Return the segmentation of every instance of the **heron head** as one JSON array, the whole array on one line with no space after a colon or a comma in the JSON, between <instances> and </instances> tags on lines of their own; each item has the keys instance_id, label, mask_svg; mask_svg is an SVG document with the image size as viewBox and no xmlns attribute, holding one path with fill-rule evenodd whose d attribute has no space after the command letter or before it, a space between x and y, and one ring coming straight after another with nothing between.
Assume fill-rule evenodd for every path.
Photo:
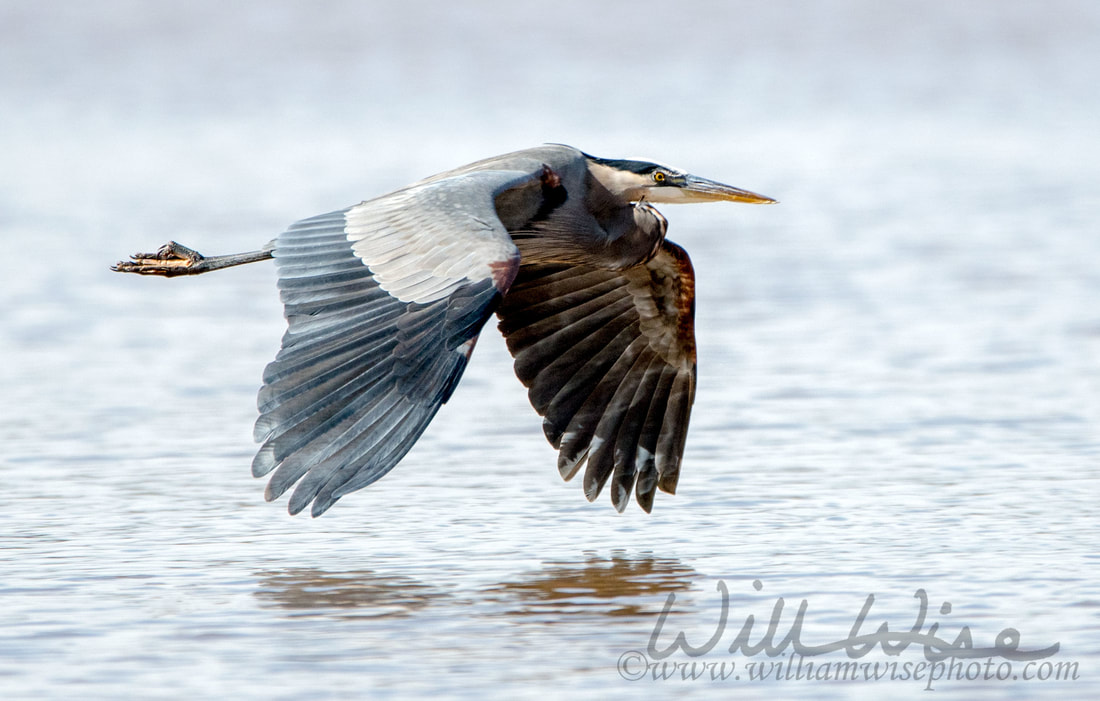
<instances>
[{"instance_id":1,"label":"heron head","mask_svg":"<svg viewBox=\"0 0 1100 701\"><path fill-rule=\"evenodd\" d=\"M728 201L761 204L776 203L774 199L745 190L693 175L671 167L646 161L596 158L586 154L589 171L595 179L614 195L628 201L635 202L644 200L651 203L684 203L718 201Z\"/></svg>"}]
</instances>

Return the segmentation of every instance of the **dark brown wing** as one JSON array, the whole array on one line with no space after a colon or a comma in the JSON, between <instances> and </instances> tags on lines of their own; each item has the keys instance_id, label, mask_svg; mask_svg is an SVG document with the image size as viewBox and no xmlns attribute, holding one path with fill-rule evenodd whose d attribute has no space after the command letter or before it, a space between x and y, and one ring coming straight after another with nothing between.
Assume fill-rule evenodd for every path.
<instances>
[{"instance_id":1,"label":"dark brown wing","mask_svg":"<svg viewBox=\"0 0 1100 701\"><path fill-rule=\"evenodd\" d=\"M622 512L636 483L636 500L647 512L651 510L656 487L674 494L695 390L696 364L694 333L694 274L686 251L667 240L648 263L621 271L574 265L522 265L516 279L497 311L519 379L529 388L529 400L544 419L545 436L559 452L558 469L567 481L587 462L583 485L588 500L595 500L610 476L612 480L611 501Z\"/></svg>"}]
</instances>

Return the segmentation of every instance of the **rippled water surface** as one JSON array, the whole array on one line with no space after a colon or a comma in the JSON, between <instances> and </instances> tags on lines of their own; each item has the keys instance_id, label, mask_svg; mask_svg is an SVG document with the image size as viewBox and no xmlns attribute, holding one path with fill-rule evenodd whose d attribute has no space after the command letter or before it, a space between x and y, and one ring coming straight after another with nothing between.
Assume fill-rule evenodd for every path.
<instances>
[{"instance_id":1,"label":"rippled water surface","mask_svg":"<svg viewBox=\"0 0 1100 701\"><path fill-rule=\"evenodd\" d=\"M1100 486L1100 90L1100 6L1090 2L884 3L419 3L0 3L0 323L0 698L707 697L917 697L930 685L944 698L1088 698L1100 692L1100 600L1097 523ZM652 515L585 502L578 483L563 484L497 332L486 332L459 390L399 469L316 520L290 516L249 476L256 389L284 328L270 264L177 281L109 274L113 260L174 238L211 254L257 248L294 219L342 207L462 162L547 141L567 142L604 156L646 156L779 198L780 207L666 207L671 233L697 264L699 387L678 495L659 495ZM1009 627L1000 648L975 655L986 678L927 680L941 647L991 648ZM871 594L859 633L913 630L909 643L882 635L801 660L786 635L815 646L848 639ZM833 670L850 661L872 665L840 681ZM865 679L892 662L899 679ZM756 626L740 648L737 635L751 615Z\"/></svg>"}]
</instances>

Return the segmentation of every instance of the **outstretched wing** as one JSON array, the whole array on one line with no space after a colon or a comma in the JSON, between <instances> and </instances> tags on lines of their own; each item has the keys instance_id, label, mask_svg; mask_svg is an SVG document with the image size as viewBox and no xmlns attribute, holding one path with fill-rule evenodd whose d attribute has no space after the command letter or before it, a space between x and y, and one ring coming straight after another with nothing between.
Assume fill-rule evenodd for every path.
<instances>
[{"instance_id":1,"label":"outstretched wing","mask_svg":"<svg viewBox=\"0 0 1100 701\"><path fill-rule=\"evenodd\" d=\"M611 477L611 501L622 512L636 483L636 500L647 512L651 509L656 487L671 493L675 491L695 387L694 276L688 255L679 247L666 240L656 255L645 264L621 271L574 265L524 265L497 311L520 380L529 388L529 400L544 419L545 436L559 452L558 469L567 481L587 462L583 483L587 499L594 500Z\"/></svg>"},{"instance_id":2,"label":"outstretched wing","mask_svg":"<svg viewBox=\"0 0 1100 701\"><path fill-rule=\"evenodd\" d=\"M288 327L276 359L265 370L258 401L261 414L255 426L255 439L263 444L252 465L255 477L274 471L265 494L269 502L297 483L288 506L293 515L313 501L312 515L320 515L339 498L382 477L409 451L440 407L449 398L466 365L479 332L519 270L519 254L500 219L498 200L505 192L508 210L538 210L547 172L477 171L416 185L348 209L299 221L275 240L274 252Z\"/></svg>"}]
</instances>

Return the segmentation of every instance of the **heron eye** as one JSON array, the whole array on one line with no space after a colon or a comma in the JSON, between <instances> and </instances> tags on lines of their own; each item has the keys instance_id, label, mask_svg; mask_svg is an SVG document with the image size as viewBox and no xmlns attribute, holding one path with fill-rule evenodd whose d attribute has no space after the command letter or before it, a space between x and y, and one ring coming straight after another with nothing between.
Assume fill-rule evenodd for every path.
<instances>
[{"instance_id":1,"label":"heron eye","mask_svg":"<svg viewBox=\"0 0 1100 701\"><path fill-rule=\"evenodd\" d=\"M661 171L655 171L653 175L654 181L658 183L663 183L666 179L666 174Z\"/></svg>"}]
</instances>

